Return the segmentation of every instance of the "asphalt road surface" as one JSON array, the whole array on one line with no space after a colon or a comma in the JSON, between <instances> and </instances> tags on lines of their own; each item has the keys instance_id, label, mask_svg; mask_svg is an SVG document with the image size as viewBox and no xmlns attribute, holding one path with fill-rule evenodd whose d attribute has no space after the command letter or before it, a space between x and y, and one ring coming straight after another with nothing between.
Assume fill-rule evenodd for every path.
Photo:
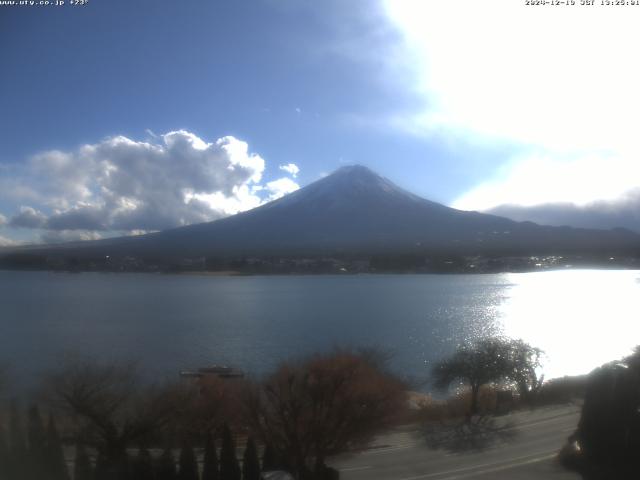
<instances>
[{"instance_id":1,"label":"asphalt road surface","mask_svg":"<svg viewBox=\"0 0 640 480\"><path fill-rule=\"evenodd\" d=\"M495 480L580 480L580 475L563 470L556 460L557 454L577 425L580 407L573 406L549 407L479 420L470 426L420 428L416 426L388 433L377 438L368 449L356 454L335 458L330 464L341 471L341 480L446 480L462 479Z\"/></svg>"}]
</instances>

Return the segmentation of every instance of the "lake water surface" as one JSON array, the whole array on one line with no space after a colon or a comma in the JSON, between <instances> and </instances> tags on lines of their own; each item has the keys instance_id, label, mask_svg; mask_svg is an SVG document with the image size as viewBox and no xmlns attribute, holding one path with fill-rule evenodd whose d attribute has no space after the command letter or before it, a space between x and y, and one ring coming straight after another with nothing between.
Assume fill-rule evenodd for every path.
<instances>
[{"instance_id":1,"label":"lake water surface","mask_svg":"<svg viewBox=\"0 0 640 480\"><path fill-rule=\"evenodd\" d=\"M460 342L495 332L522 339L545 350L545 372L548 377L584 373L605 362L626 355L640 340L640 271L569 270L516 274L452 275L273 276L227 277L187 275L21 272L0 271L0 363L10 363L13 376L28 382L34 375L54 367L65 354L82 354L104 359L138 359L146 372L155 375L176 375L179 370L225 362L259 375L272 369L279 361L337 346L380 346L394 351L392 366L399 373L417 379L426 379L430 363L452 352Z\"/></svg>"}]
</instances>

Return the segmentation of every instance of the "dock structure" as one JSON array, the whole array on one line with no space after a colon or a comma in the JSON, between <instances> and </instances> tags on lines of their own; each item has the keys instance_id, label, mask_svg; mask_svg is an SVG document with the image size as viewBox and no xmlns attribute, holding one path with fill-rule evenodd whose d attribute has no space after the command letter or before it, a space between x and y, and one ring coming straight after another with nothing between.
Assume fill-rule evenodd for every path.
<instances>
[{"instance_id":1,"label":"dock structure","mask_svg":"<svg viewBox=\"0 0 640 480\"><path fill-rule=\"evenodd\" d=\"M246 375L243 370L237 368L224 365L213 365L211 366L198 368L197 370L186 370L180 372L180 376L184 378L201 379L211 377L230 379L237 378L242 378Z\"/></svg>"}]
</instances>

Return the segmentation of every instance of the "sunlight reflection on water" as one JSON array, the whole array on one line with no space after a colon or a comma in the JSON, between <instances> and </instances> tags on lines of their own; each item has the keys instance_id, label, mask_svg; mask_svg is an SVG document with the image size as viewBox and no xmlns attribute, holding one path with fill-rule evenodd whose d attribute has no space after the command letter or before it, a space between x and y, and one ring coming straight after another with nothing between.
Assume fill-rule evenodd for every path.
<instances>
[{"instance_id":1,"label":"sunlight reflection on water","mask_svg":"<svg viewBox=\"0 0 640 480\"><path fill-rule=\"evenodd\" d=\"M639 320L640 304L640 271L567 270L506 275L512 285L507 289L504 302L499 306L497 314L502 323L505 335L521 339L546 351L544 371L547 378L585 373L602 364L628 354L635 345L640 344L640 324Z\"/></svg>"},{"instance_id":2,"label":"sunlight reflection on water","mask_svg":"<svg viewBox=\"0 0 640 480\"><path fill-rule=\"evenodd\" d=\"M428 379L432 364L452 354L459 345L487 335L502 334L522 339L546 351L545 372L547 378L586 373L603 363L623 357L640 341L640 271L569 270L514 274L211 277L184 275L112 274L88 273L81 275L0 271L0 364L10 365L15 376L26 381L55 366L68 351L107 360L136 359L149 377L172 377L178 370L216 363L228 363L258 375L270 372L280 361L331 349L337 345L358 347L376 345L393 352L392 367L399 373L422 383Z\"/></svg>"}]
</instances>

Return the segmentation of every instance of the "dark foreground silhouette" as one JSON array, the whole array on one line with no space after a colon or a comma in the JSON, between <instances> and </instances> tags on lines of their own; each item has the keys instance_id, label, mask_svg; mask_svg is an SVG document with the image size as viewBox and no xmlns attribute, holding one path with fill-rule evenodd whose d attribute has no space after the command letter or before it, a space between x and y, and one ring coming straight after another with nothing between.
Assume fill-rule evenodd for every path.
<instances>
[{"instance_id":1,"label":"dark foreground silhouette","mask_svg":"<svg viewBox=\"0 0 640 480\"><path fill-rule=\"evenodd\" d=\"M605 365L595 370L589 375L583 408L577 430L569 439L569 443L563 450L561 457L566 467L579 472L585 480L628 480L640 478L640 348L636 348L636 353L621 362Z\"/></svg>"}]
</instances>

